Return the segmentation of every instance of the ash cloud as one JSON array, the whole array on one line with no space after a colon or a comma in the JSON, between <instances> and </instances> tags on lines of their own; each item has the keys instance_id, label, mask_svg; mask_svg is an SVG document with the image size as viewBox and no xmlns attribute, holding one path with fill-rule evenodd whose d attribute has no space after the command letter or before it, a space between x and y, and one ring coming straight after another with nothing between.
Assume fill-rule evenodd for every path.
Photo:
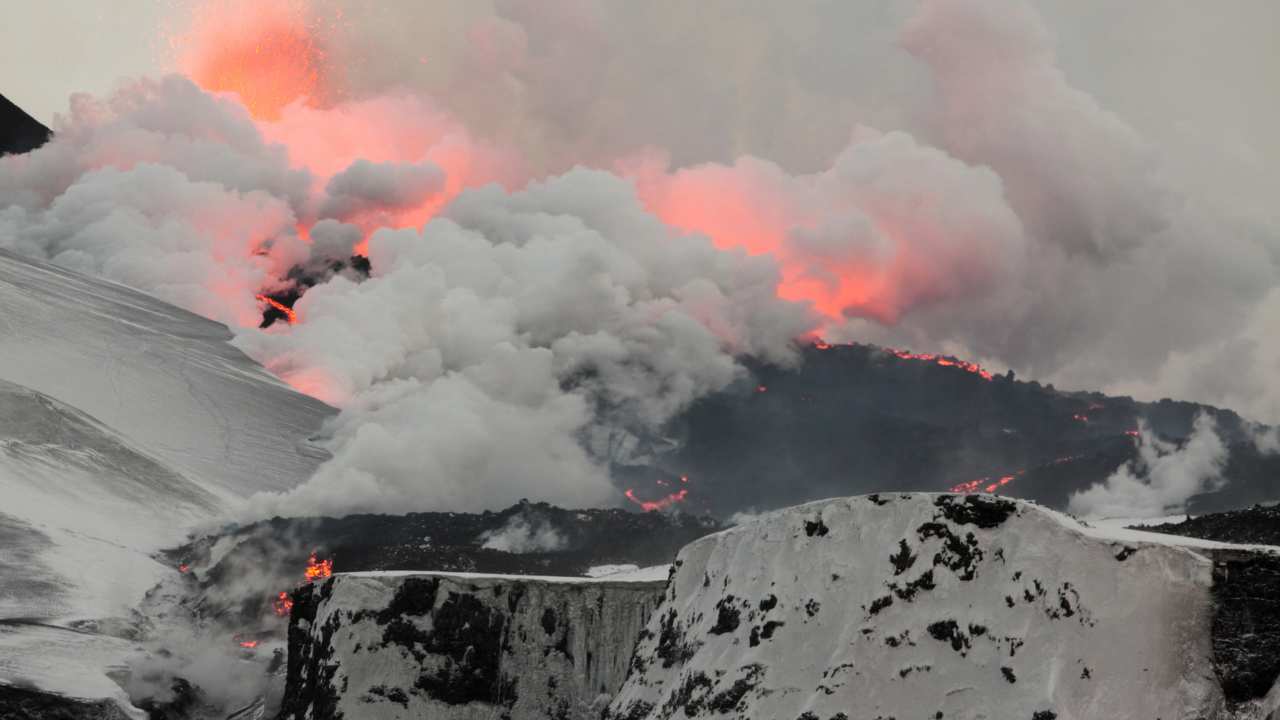
<instances>
[{"instance_id":1,"label":"ash cloud","mask_svg":"<svg viewBox=\"0 0 1280 720\"><path fill-rule=\"evenodd\" d=\"M1165 441L1158 437L1144 423L1140 428L1139 455L1116 470L1105 482L1073 495L1069 503L1070 511L1084 516L1141 518L1165 516L1183 511L1188 500L1195 495L1219 489L1225 481L1221 476L1227 460L1227 446L1217 434L1214 421L1209 415L1202 413L1195 420L1192 434L1180 445Z\"/></svg>"}]
</instances>

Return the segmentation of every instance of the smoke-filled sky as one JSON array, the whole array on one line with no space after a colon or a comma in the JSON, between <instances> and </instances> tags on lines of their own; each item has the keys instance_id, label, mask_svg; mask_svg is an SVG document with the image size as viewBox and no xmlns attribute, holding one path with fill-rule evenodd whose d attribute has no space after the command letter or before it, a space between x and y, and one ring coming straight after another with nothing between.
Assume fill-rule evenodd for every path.
<instances>
[{"instance_id":1,"label":"smoke-filled sky","mask_svg":"<svg viewBox=\"0 0 1280 720\"><path fill-rule=\"evenodd\" d=\"M608 501L607 460L627 430L656 427L692 400L734 380L741 353L788 363L793 339L813 335L949 353L1064 387L1190 399L1232 407L1257 420L1280 421L1280 215L1272 197L1280 179L1280 101L1272 90L1280 53L1269 36L1280 20L1280 5L1259 0L1217 4L1085 1L961 0L625 2L621 0L444 0L427 4L339 0L120 2L98 12L68 0L8 9L0 38L0 90L54 126L57 139L0 171L0 245L124 282L233 326L240 347L292 384L344 409L331 431L336 458L283 503L298 511L483 507L527 496L576 504ZM355 251L371 259L372 279L340 273L303 295L297 325L257 330L258 293L285 289L291 267L322 267Z\"/></svg>"}]
</instances>

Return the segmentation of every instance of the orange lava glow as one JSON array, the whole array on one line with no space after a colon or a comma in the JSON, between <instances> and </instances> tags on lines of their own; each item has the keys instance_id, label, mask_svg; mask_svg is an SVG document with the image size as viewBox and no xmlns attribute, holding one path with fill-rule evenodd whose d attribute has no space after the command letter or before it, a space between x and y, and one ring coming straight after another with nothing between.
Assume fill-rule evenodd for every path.
<instances>
[{"instance_id":1,"label":"orange lava glow","mask_svg":"<svg viewBox=\"0 0 1280 720\"><path fill-rule=\"evenodd\" d=\"M689 492L688 488L684 487L677 491L668 494L656 500L649 501L640 499L633 489L628 488L624 493L626 498L633 503L640 506L644 512L648 512L664 510L684 501L688 498ZM688 476L681 476L679 481L683 484L688 484ZM664 481L660 480L655 483L660 486L669 485Z\"/></svg>"},{"instance_id":2,"label":"orange lava glow","mask_svg":"<svg viewBox=\"0 0 1280 720\"><path fill-rule=\"evenodd\" d=\"M276 0L266 3L249 0L204 0L193 8L187 31L169 38L178 69L208 91L222 93L234 93L255 118L274 121L290 103L309 100L318 95L323 54L312 27L310 3L305 0Z\"/></svg>"},{"instance_id":3,"label":"orange lava glow","mask_svg":"<svg viewBox=\"0 0 1280 720\"><path fill-rule=\"evenodd\" d=\"M943 367L955 367L979 376L988 381L993 380L993 374L976 364L951 357L931 354L921 354L891 349L886 350L900 359L930 362Z\"/></svg>"},{"instance_id":4,"label":"orange lava glow","mask_svg":"<svg viewBox=\"0 0 1280 720\"><path fill-rule=\"evenodd\" d=\"M311 582L318 579L324 579L331 576L333 563L332 559L326 559L318 562L316 553L312 552L309 557L307 568L304 572L305 582Z\"/></svg>"},{"instance_id":5,"label":"orange lava glow","mask_svg":"<svg viewBox=\"0 0 1280 720\"><path fill-rule=\"evenodd\" d=\"M314 550L309 556L307 564L303 574L303 584L327 578L332 575L333 559L319 560ZM290 614L293 604L290 594L286 591L282 591L272 600L273 612L278 616L286 616Z\"/></svg>"},{"instance_id":6,"label":"orange lava glow","mask_svg":"<svg viewBox=\"0 0 1280 720\"><path fill-rule=\"evenodd\" d=\"M952 493L971 494L981 492L992 494L996 493L1002 488L1027 473L1027 469L1021 469L1010 474L995 476L987 476L952 485L949 489ZM1055 459L1044 465L1057 465L1073 461L1080 458L1079 454Z\"/></svg>"},{"instance_id":7,"label":"orange lava glow","mask_svg":"<svg viewBox=\"0 0 1280 720\"><path fill-rule=\"evenodd\" d=\"M954 357L925 353L918 353L890 348L883 348L886 352L900 359L932 363L942 367L954 367L978 376L988 381L992 380L994 376L991 372L974 363L958 359ZM818 337L811 341L814 348L820 350L829 350L834 346Z\"/></svg>"},{"instance_id":8,"label":"orange lava glow","mask_svg":"<svg viewBox=\"0 0 1280 720\"><path fill-rule=\"evenodd\" d=\"M264 302L284 314L287 322L292 325L297 323L298 317L295 311L291 308L267 296L259 294L255 296L257 300Z\"/></svg>"},{"instance_id":9,"label":"orange lava glow","mask_svg":"<svg viewBox=\"0 0 1280 720\"><path fill-rule=\"evenodd\" d=\"M287 591L281 591L273 600L272 604L275 615L283 617L290 614L293 604L291 597Z\"/></svg>"},{"instance_id":10,"label":"orange lava glow","mask_svg":"<svg viewBox=\"0 0 1280 720\"><path fill-rule=\"evenodd\" d=\"M256 648L259 644L259 640L243 640L238 642L240 647L249 649Z\"/></svg>"}]
</instances>

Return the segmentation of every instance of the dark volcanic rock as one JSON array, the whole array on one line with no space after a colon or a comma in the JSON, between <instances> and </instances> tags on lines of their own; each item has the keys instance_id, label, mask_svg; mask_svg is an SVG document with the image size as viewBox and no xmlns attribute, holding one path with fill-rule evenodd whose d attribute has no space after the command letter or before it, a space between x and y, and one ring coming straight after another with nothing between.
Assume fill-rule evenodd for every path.
<instances>
[{"instance_id":1,"label":"dark volcanic rock","mask_svg":"<svg viewBox=\"0 0 1280 720\"><path fill-rule=\"evenodd\" d=\"M882 348L857 344L802 348L802 363L793 368L779 368L743 359L752 374L740 383L696 403L661 432L660 440L678 439L673 449L654 441L653 462L643 471L689 476L690 504L724 515L741 510L774 508L826 497L901 490L941 491L971 480L979 490L1008 475L1014 478L998 492L1063 509L1072 493L1106 479L1120 465L1136 456L1136 440L1127 434L1143 421L1159 436L1174 443L1188 438L1197 413L1210 413L1230 451L1223 489L1193 499L1196 511L1222 510L1280 497L1280 455L1260 456L1236 413L1190 403L1167 401L1149 403L1092 393L1071 393L998 375L988 379L957 364L899 357Z\"/></svg>"},{"instance_id":2,"label":"dark volcanic rock","mask_svg":"<svg viewBox=\"0 0 1280 720\"><path fill-rule=\"evenodd\" d=\"M620 510L567 510L540 503L521 503L499 512L469 513L414 513L406 515L353 515L340 518L277 518L213 535L168 552L174 565L186 564L192 567L193 595L199 595L202 615L222 617L241 628L272 617L271 601L277 592L296 587L311 551L333 562L333 573L378 570L421 570L564 576L580 575L593 566L613 564L658 565L669 563L682 545L723 527L711 518ZM522 552L482 547L487 539L514 526L536 527L561 539L554 547L511 548ZM251 572L253 577L277 577L272 587L246 587L241 579ZM218 542L234 544L231 550L219 557L212 552Z\"/></svg>"},{"instance_id":3,"label":"dark volcanic rock","mask_svg":"<svg viewBox=\"0 0 1280 720\"><path fill-rule=\"evenodd\" d=\"M1215 606L1213 626L1214 665L1228 703L1238 704L1264 697L1273 687L1280 676L1280 557L1230 551L1215 552L1213 591Z\"/></svg>"},{"instance_id":4,"label":"dark volcanic rock","mask_svg":"<svg viewBox=\"0 0 1280 720\"><path fill-rule=\"evenodd\" d=\"M1273 505L1269 506L1256 505L1248 509L1208 514L1193 518L1189 517L1181 523L1169 523L1157 525L1141 526L1142 530L1241 544L1280 545L1280 506Z\"/></svg>"},{"instance_id":5,"label":"dark volcanic rock","mask_svg":"<svg viewBox=\"0 0 1280 720\"><path fill-rule=\"evenodd\" d=\"M0 717L4 720L129 720L129 716L120 710L113 702L106 700L86 701L15 686L0 684Z\"/></svg>"},{"instance_id":6,"label":"dark volcanic rock","mask_svg":"<svg viewBox=\"0 0 1280 720\"><path fill-rule=\"evenodd\" d=\"M0 95L0 155L26 153L43 145L51 136L51 131L2 95Z\"/></svg>"},{"instance_id":7,"label":"dark volcanic rock","mask_svg":"<svg viewBox=\"0 0 1280 720\"><path fill-rule=\"evenodd\" d=\"M289 628L289 664L281 718L314 720L376 716L451 718L499 717L511 720L594 720L626 677L634 647L649 616L665 592L665 581L611 582L445 574L337 575L315 591L310 586L295 593L295 609Z\"/></svg>"}]
</instances>

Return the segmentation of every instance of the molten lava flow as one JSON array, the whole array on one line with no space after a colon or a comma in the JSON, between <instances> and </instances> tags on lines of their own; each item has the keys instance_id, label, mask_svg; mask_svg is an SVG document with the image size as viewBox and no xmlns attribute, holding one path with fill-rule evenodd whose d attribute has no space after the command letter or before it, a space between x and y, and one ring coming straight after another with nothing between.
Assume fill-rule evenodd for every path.
<instances>
[{"instance_id":1,"label":"molten lava flow","mask_svg":"<svg viewBox=\"0 0 1280 720\"><path fill-rule=\"evenodd\" d=\"M656 500L650 501L643 500L638 497L633 489L628 488L624 493L627 499L633 503L640 506L644 512L649 512L667 509L678 503L683 502L687 499L689 492L686 486L675 492L670 493ZM688 484L688 476L681 476L679 481L683 484ZM663 487L669 484L659 479L655 484Z\"/></svg>"},{"instance_id":2,"label":"molten lava flow","mask_svg":"<svg viewBox=\"0 0 1280 720\"><path fill-rule=\"evenodd\" d=\"M333 563L332 559L328 559L318 562L316 553L312 552L309 557L308 566L304 572L305 582L311 582L318 579L324 579L331 576Z\"/></svg>"},{"instance_id":3,"label":"molten lava flow","mask_svg":"<svg viewBox=\"0 0 1280 720\"><path fill-rule=\"evenodd\" d=\"M942 367L954 367L976 375L988 381L993 379L993 374L977 364L952 357L927 353L918 353L890 348L883 348L886 352L900 359L926 362L935 364ZM815 349L824 351L833 348L833 345L819 338L814 338L811 342Z\"/></svg>"},{"instance_id":4,"label":"molten lava flow","mask_svg":"<svg viewBox=\"0 0 1280 720\"><path fill-rule=\"evenodd\" d=\"M977 364L951 357L925 353L915 353L887 348L889 353L900 359L930 362L943 367L955 367L983 378L989 381L993 379L993 374Z\"/></svg>"},{"instance_id":5,"label":"molten lava flow","mask_svg":"<svg viewBox=\"0 0 1280 720\"><path fill-rule=\"evenodd\" d=\"M303 584L327 578L332 575L333 559L319 560L316 552L312 551L309 556L307 564L303 574ZM281 591L272 601L274 613L278 616L287 616L291 611L293 604L290 594L286 591Z\"/></svg>"},{"instance_id":6,"label":"molten lava flow","mask_svg":"<svg viewBox=\"0 0 1280 720\"><path fill-rule=\"evenodd\" d=\"M260 294L255 296L257 300L266 303L283 314L288 324L296 324L298 320L296 311L280 302L265 295Z\"/></svg>"},{"instance_id":7,"label":"molten lava flow","mask_svg":"<svg viewBox=\"0 0 1280 720\"><path fill-rule=\"evenodd\" d=\"M954 485L950 487L950 493L972 494L978 492L995 493L1001 488L1027 473L1028 469L1021 469L1009 474L998 476L986 476ZM1057 458L1041 466L1064 464L1079 459L1081 455L1073 455Z\"/></svg>"},{"instance_id":8,"label":"molten lava flow","mask_svg":"<svg viewBox=\"0 0 1280 720\"><path fill-rule=\"evenodd\" d=\"M273 611L278 616L284 617L290 614L293 604L291 597L287 591L281 591L273 601Z\"/></svg>"}]
</instances>

